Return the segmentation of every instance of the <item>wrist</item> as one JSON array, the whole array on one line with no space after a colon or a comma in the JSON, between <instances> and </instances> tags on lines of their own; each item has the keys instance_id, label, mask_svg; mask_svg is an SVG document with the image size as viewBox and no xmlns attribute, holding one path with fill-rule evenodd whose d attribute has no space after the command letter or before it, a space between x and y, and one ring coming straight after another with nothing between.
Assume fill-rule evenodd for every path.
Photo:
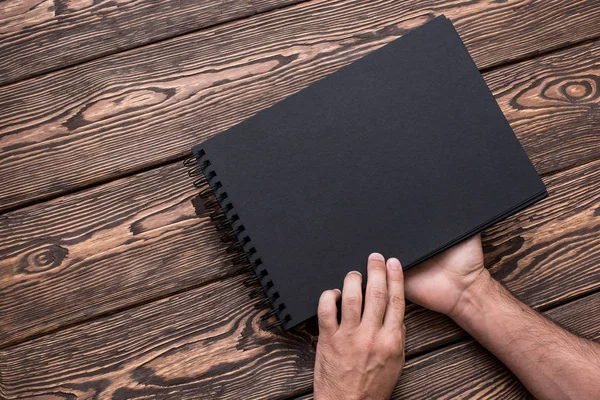
<instances>
[{"instance_id":1,"label":"wrist","mask_svg":"<svg viewBox=\"0 0 600 400\"><path fill-rule=\"evenodd\" d=\"M478 276L462 291L458 301L454 307L448 315L451 318L460 325L464 325L461 322L467 319L476 312L480 312L484 309L486 300L490 291L496 283L487 269L482 269Z\"/></svg>"}]
</instances>

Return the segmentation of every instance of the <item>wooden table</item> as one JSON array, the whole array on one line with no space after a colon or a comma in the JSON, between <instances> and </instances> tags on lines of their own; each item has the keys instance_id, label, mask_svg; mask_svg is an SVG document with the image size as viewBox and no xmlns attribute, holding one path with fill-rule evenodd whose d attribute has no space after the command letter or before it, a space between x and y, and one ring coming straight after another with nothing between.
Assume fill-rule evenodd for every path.
<instances>
[{"instance_id":1,"label":"wooden table","mask_svg":"<svg viewBox=\"0 0 600 400\"><path fill-rule=\"evenodd\" d=\"M267 311L254 309L259 300L247 297L254 288L241 284L250 275L232 267L231 258L206 214L197 215L190 201L197 194L181 163L195 145L442 13L452 19L510 123L548 187L550 198L488 229L483 236L487 267L516 295L571 330L600 341L600 2L579 0L478 0L333 1L329 0L177 1L5 0L0 7L0 398L225 398L230 399L311 397L315 336L306 325L289 333L263 331L258 320ZM407 311L407 364L394 396L401 398L530 398L512 374L448 319L410 304Z\"/></svg>"}]
</instances>

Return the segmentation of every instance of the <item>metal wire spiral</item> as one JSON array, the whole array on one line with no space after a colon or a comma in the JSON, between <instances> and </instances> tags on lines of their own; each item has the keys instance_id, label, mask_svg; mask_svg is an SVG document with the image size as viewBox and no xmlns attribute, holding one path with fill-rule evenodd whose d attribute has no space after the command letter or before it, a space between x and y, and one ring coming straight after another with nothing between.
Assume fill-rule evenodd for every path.
<instances>
[{"instance_id":1,"label":"metal wire spiral","mask_svg":"<svg viewBox=\"0 0 600 400\"><path fill-rule=\"evenodd\" d=\"M248 272L253 271L255 275L244 280L243 285L247 287L254 287L259 281L262 285L253 289L250 293L250 297L261 299L255 306L256 310L271 309L260 318L263 328L269 330L283 325L290 321L291 317L285 313L285 304L279 301L280 297L272 280L268 278L268 271L262 267L262 261L257 255L256 248L252 246L250 238L245 232L245 228L241 223L237 214L214 170L209 170L211 164L209 160L202 160L206 153L201 150L197 155L193 155L184 161L183 165L188 168L188 175L194 179L193 183L194 187L201 189L198 195L199 202L203 201L204 209L212 210L209 215L210 219L214 222L216 230L223 233L220 237L221 242L230 243L225 252L235 255L231 261L234 268L239 271ZM277 317L276 322L269 322L273 317Z\"/></svg>"}]
</instances>

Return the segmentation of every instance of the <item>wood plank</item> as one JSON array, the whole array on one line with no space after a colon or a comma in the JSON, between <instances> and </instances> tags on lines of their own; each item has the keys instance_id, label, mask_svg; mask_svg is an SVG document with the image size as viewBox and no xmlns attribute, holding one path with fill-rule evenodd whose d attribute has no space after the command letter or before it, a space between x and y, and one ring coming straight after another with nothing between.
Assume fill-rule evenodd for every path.
<instances>
[{"instance_id":1,"label":"wood plank","mask_svg":"<svg viewBox=\"0 0 600 400\"><path fill-rule=\"evenodd\" d=\"M493 399L534 399L531 395L508 369L483 348L471 339L410 360L406 365L398 385L394 391L392 399L445 399L462 398ZM600 293L596 293L548 311L546 315L571 331L591 340L600 341L600 313L594 313L600 303ZM296 400L304 400L313 399L312 393L296 397ZM588 320L590 313L595 314Z\"/></svg>"},{"instance_id":2,"label":"wood plank","mask_svg":"<svg viewBox=\"0 0 600 400\"><path fill-rule=\"evenodd\" d=\"M99 398L161 398L165 397L190 398L257 398L302 387L311 379L312 359L308 350L314 338L304 333L285 335L258 330L259 318L264 312L253 309L258 300L248 301L251 287L246 287L241 283L246 276L236 276L144 306L98 320L88 324L59 332L0 351L1 386L6 398L43 396ZM35 370L25 373L32 366Z\"/></svg>"},{"instance_id":3,"label":"wood plank","mask_svg":"<svg viewBox=\"0 0 600 400\"><path fill-rule=\"evenodd\" d=\"M433 398L453 398L459 395L488 399L512 399L533 398L508 369L477 343L469 341L422 356L409 363L392 398L421 398L424 390ZM600 341L600 292L549 311L546 315L571 331L591 340ZM430 379L440 375L443 379Z\"/></svg>"},{"instance_id":4,"label":"wood plank","mask_svg":"<svg viewBox=\"0 0 600 400\"><path fill-rule=\"evenodd\" d=\"M522 145L527 152L539 173L546 174L600 158L600 138L597 128L600 124L600 41L597 42L550 55L529 60L485 74L485 79Z\"/></svg>"},{"instance_id":5,"label":"wood plank","mask_svg":"<svg viewBox=\"0 0 600 400\"><path fill-rule=\"evenodd\" d=\"M450 0L442 2L412 0L403 2L362 0L351 2L322 0L308 2L119 54L0 88L0 210L6 210L182 157L190 152L190 147L246 118L441 13L451 17L479 67L484 68L598 34L600 29L600 2L551 0L542 3L518 0L467 3ZM564 168L598 155L597 136L590 132L598 121L598 85L591 86L591 94L580 94L597 75L598 44L593 44L528 63L521 69L508 69L521 78L516 82L494 75L492 89L508 96L517 96L517 102L504 107L506 114L521 111L533 122L538 122L537 135L545 135L547 114L560 115L563 111L573 118L557 118L555 128L560 134L574 131L585 140L585 150L562 137L543 140L541 150L520 135L529 152L533 148L545 154L560 154L541 166L540 173ZM530 72L531 68L544 69L563 83L546 80L537 85ZM582 61L582 69L570 76L568 65ZM561 88L568 89L570 96L560 98ZM545 142L557 147L544 147Z\"/></svg>"},{"instance_id":6,"label":"wood plank","mask_svg":"<svg viewBox=\"0 0 600 400\"><path fill-rule=\"evenodd\" d=\"M198 209L198 216L191 201L199 192L192 185L185 168L179 163L120 180L28 209L0 216L0 312L1 317L0 343L4 344L13 340L53 329L59 326L197 285L233 273L231 259L234 255L226 253L226 244L222 243L208 215L209 210Z\"/></svg>"},{"instance_id":7,"label":"wood plank","mask_svg":"<svg viewBox=\"0 0 600 400\"><path fill-rule=\"evenodd\" d=\"M0 217L0 313L5 315L0 333L0 344L4 345L66 325L137 303L144 302L221 277L231 272L230 260L206 216L196 220L190 201L196 193L182 166L172 165L137 175L86 191L64 197ZM528 299L543 307L558 301L567 294L560 292L545 292L545 280L532 280L539 268L552 280L550 267L539 263L535 257L553 257L562 261L559 239L569 240L576 252L586 248L585 238L577 239L576 232L554 232L552 222L574 212L573 227L590 231L598 221L587 215L593 202L598 200L598 176L592 172L586 173L588 166L567 173L546 177L551 193L551 198L489 230L485 239L487 265L498 264L496 273L511 289L526 292ZM463 333L442 317L411 305L407 314L415 313L413 329L425 335L412 350L416 352L426 351ZM576 279L585 279L588 275L574 273L589 265L575 265L570 275L573 286L585 291L590 288ZM587 262L581 253L565 262L571 266L577 260ZM521 288L525 281L518 281L529 273L532 287ZM591 240L589 246L593 249L596 244ZM545 263L557 262L550 258ZM592 259L598 255L590 252Z\"/></svg>"},{"instance_id":8,"label":"wood plank","mask_svg":"<svg viewBox=\"0 0 600 400\"><path fill-rule=\"evenodd\" d=\"M261 315L247 299L252 288L244 287L242 280L246 276L236 276L150 304L80 326L65 330L0 351L1 389L6 399L40 396L67 398L213 398L228 399L251 398L276 398L301 392L311 388L315 337L300 330L293 333L267 332L259 328ZM471 341L443 349L408 362L397 393L407 395L436 398L440 395L487 389L489 393L515 394L519 387L507 371L503 371L498 363ZM550 314L572 329L596 340L600 337L600 313L595 312L600 296L596 294L571 303ZM453 379L431 379L441 374ZM490 383L503 385L489 387Z\"/></svg>"},{"instance_id":9,"label":"wood plank","mask_svg":"<svg viewBox=\"0 0 600 400\"><path fill-rule=\"evenodd\" d=\"M0 258L10 260L3 265L0 295L3 339L14 341L92 316L108 312L117 307L150 299L169 290L177 290L228 273L230 266L212 226L193 218L187 190L179 190L174 182L184 176L183 171L161 174L158 170L147 172L153 178L142 180L146 184L136 188L133 177L111 183L115 188L100 188L59 199L48 204L9 214L3 218L5 236L0 243L11 240ZM550 192L550 198L529 209L494 226L485 236L486 260L496 277L500 279L516 294L535 307L549 307L600 287L600 272L597 267L600 257L600 160L544 178ZM463 337L464 333L442 316L411 306L407 314L408 343L408 355L419 354ZM237 296L241 288L233 290L231 294L217 286L210 287L219 290L222 302L234 305L227 313L237 313L237 300L230 300L229 296ZM51 245L60 246L68 256L43 271L54 253ZM22 265L14 260L32 260L43 264L38 273L27 265L19 271L12 267ZM298 355L292 354L277 361L285 365L296 362ZM142 306L155 318L153 309L168 300ZM80 204L82 210L72 214L63 211ZM132 232L146 233L149 239L135 239ZM289 335L305 337L310 334L300 329ZM131 202L115 201L109 196L122 196ZM210 288L194 289L212 297ZM37 243L46 239L49 251ZM309 383L297 381L304 391ZM61 207L61 203L68 200L70 207ZM124 208L112 212L108 206ZM56 235L52 236L51 226L55 226ZM111 212L115 219L105 219ZM108 237L113 241L104 246Z\"/></svg>"},{"instance_id":10,"label":"wood plank","mask_svg":"<svg viewBox=\"0 0 600 400\"><path fill-rule=\"evenodd\" d=\"M392 397L394 399L452 399L456 398L467 399L473 398L482 399L534 399L531 395L508 369L472 339L411 360L407 364ZM546 315L575 333L594 341L600 341L600 312L593 312L598 311L600 303L600 293L596 293L548 311ZM309 400L313 398L312 393L295 399Z\"/></svg>"},{"instance_id":11,"label":"wood plank","mask_svg":"<svg viewBox=\"0 0 600 400\"><path fill-rule=\"evenodd\" d=\"M294 3L299 0L226 0L212 0L199 2L192 0L163 0L144 2L128 0L115 2L82 0L68 1L28 0L8 0L0 3L0 52L4 61L0 64L0 85L17 81L46 72L121 51L173 37Z\"/></svg>"}]
</instances>

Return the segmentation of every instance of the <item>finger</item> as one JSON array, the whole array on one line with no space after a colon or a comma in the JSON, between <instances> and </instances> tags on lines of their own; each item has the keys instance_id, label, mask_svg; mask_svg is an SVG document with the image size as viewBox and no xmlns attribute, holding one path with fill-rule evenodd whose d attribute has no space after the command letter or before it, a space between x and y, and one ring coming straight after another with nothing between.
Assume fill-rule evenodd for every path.
<instances>
[{"instance_id":1,"label":"finger","mask_svg":"<svg viewBox=\"0 0 600 400\"><path fill-rule=\"evenodd\" d=\"M338 289L324 291L321 295L318 306L318 315L319 333L330 336L336 332L339 327L337 317L337 308L336 303L342 295Z\"/></svg>"},{"instance_id":2,"label":"finger","mask_svg":"<svg viewBox=\"0 0 600 400\"><path fill-rule=\"evenodd\" d=\"M386 270L384 257L378 253L374 253L369 256L367 268L368 275L365 302L365 306L363 316L363 323L375 328L382 326L386 308L387 296Z\"/></svg>"},{"instance_id":3,"label":"finger","mask_svg":"<svg viewBox=\"0 0 600 400\"><path fill-rule=\"evenodd\" d=\"M341 326L344 328L353 328L358 326L361 320L362 302L362 275L356 271L352 271L346 275L342 293L342 317Z\"/></svg>"},{"instance_id":4,"label":"finger","mask_svg":"<svg viewBox=\"0 0 600 400\"><path fill-rule=\"evenodd\" d=\"M399 260L395 258L391 258L386 262L387 276L388 300L384 322L384 327L394 330L401 330L402 328L405 309L404 284L404 276L401 264Z\"/></svg>"}]
</instances>

